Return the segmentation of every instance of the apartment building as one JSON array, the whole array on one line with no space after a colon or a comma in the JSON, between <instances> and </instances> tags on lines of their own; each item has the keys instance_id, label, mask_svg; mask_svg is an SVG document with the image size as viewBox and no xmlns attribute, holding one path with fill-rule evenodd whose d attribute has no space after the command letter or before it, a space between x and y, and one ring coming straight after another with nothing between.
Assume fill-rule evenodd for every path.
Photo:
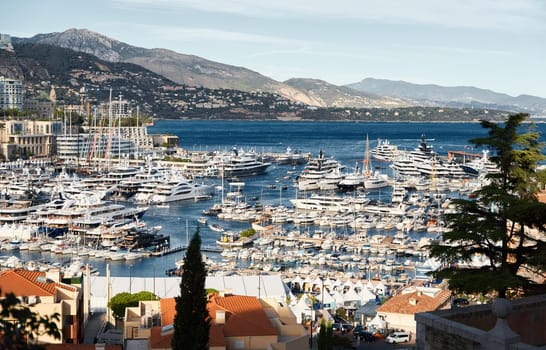
<instances>
[{"instance_id":1,"label":"apartment building","mask_svg":"<svg viewBox=\"0 0 546 350\"><path fill-rule=\"evenodd\" d=\"M37 157L48 157L53 155L55 151L55 137L63 132L63 127L62 122L58 121L15 120L10 120L6 121L0 121L0 156L7 160L19 155L24 154Z\"/></svg>"},{"instance_id":2,"label":"apartment building","mask_svg":"<svg viewBox=\"0 0 546 350\"><path fill-rule=\"evenodd\" d=\"M83 338L84 310L83 294L81 289L81 283L76 285L63 283L61 279L61 271L58 269L51 269L47 272L33 271L22 269L10 269L0 273L0 288L2 293L0 296L2 298L8 293L12 293L20 299L24 305L28 306L31 311L41 315L51 315L58 313L60 318L56 325L61 332L61 339L56 339L45 334L40 336L38 340L41 343L51 344L60 343L67 343L80 344Z\"/></svg>"},{"instance_id":3,"label":"apartment building","mask_svg":"<svg viewBox=\"0 0 546 350\"><path fill-rule=\"evenodd\" d=\"M287 306L281 304L273 298L259 298L252 296L247 296L228 294L210 294L207 306L211 320L211 326L209 336L209 349L216 350L247 349L270 349L293 350L305 349L309 346L307 333ZM174 298L165 298L158 301L141 301L139 306L126 309L123 334L126 342L134 344L138 342L149 349L170 349L174 330L172 326L174 320L176 303Z\"/></svg>"},{"instance_id":4,"label":"apartment building","mask_svg":"<svg viewBox=\"0 0 546 350\"><path fill-rule=\"evenodd\" d=\"M0 76L0 110L15 109L21 111L23 110L23 89L21 80L12 79Z\"/></svg>"}]
</instances>

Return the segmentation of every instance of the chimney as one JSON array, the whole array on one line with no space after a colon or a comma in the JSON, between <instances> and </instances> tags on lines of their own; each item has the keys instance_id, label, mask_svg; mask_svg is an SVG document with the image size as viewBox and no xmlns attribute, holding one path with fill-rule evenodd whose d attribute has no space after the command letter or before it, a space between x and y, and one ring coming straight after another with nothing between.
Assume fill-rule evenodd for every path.
<instances>
[{"instance_id":1,"label":"chimney","mask_svg":"<svg viewBox=\"0 0 546 350\"><path fill-rule=\"evenodd\" d=\"M415 298L410 298L409 300L409 304L415 306L418 304L418 300Z\"/></svg>"},{"instance_id":2,"label":"chimney","mask_svg":"<svg viewBox=\"0 0 546 350\"><path fill-rule=\"evenodd\" d=\"M47 279L56 282L60 282L61 280L61 272L59 268L49 268L45 273L46 280Z\"/></svg>"},{"instance_id":3,"label":"chimney","mask_svg":"<svg viewBox=\"0 0 546 350\"><path fill-rule=\"evenodd\" d=\"M216 310L215 321L217 325L224 324L225 324L225 310Z\"/></svg>"}]
</instances>

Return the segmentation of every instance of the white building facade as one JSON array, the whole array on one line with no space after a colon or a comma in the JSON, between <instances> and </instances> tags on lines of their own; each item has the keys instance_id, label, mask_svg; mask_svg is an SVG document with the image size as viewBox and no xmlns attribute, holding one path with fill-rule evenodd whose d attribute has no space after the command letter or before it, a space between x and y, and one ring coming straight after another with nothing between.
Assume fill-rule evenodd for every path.
<instances>
[{"instance_id":1,"label":"white building facade","mask_svg":"<svg viewBox=\"0 0 546 350\"><path fill-rule=\"evenodd\" d=\"M22 84L21 80L11 79L4 77L0 77L0 110L15 109L22 111L23 109L23 91Z\"/></svg>"}]
</instances>

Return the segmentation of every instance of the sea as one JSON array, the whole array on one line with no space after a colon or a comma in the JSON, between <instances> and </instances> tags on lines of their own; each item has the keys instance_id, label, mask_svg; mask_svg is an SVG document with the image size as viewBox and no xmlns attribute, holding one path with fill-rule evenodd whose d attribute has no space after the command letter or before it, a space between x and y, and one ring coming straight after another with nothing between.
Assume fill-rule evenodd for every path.
<instances>
[{"instance_id":1,"label":"sea","mask_svg":"<svg viewBox=\"0 0 546 350\"><path fill-rule=\"evenodd\" d=\"M333 157L350 169L361 163L365 156L367 137L370 150L377 145L379 139L387 140L401 149L411 150L418 146L423 136L439 155L447 155L448 151L463 151L477 153L482 151L473 148L468 140L488 135L479 123L383 122L295 122L273 121L222 121L200 120L157 120L148 129L148 134L169 134L178 136L180 148L190 151L228 151L234 148L246 151L283 153L288 147L293 151L317 155L321 151L328 157ZM170 235L171 247L185 245L198 229L202 239L202 246L214 246L220 234L197 222L202 212L221 200L222 193L218 190L210 200L171 203L168 207L160 206L151 206L142 219L150 226L161 226L161 233ZM289 199L298 195L294 181L304 165L293 166L272 164L264 175L238 179L244 184L243 192L246 196L265 204L290 206ZM184 251L179 251L168 255L144 258L134 261L105 261L89 257L82 258L104 277L108 265L112 276L154 277L165 276L167 271L175 267L175 262L184 258ZM69 257L58 258L25 251L15 253L24 261L61 259L60 263L68 263ZM208 217L209 223L217 223L226 229L241 230L250 227L250 223L220 221L214 217ZM391 198L387 189L369 194L379 200ZM390 173L388 163L372 163L372 167L380 171ZM222 187L221 179L202 179L218 188ZM205 253L210 259L222 259L218 253ZM546 124L537 124L537 130L544 135ZM226 190L228 185L224 182Z\"/></svg>"}]
</instances>

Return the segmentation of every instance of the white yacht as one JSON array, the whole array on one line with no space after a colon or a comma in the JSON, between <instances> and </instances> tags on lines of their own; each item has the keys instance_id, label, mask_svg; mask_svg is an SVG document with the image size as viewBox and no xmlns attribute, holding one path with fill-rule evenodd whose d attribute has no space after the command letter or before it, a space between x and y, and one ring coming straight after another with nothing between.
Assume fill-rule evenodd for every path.
<instances>
[{"instance_id":1,"label":"white yacht","mask_svg":"<svg viewBox=\"0 0 546 350\"><path fill-rule=\"evenodd\" d=\"M462 164L461 166L465 173L473 176L477 176L481 174L495 173L499 172L498 166L488 158L488 150L483 150L481 158L472 160Z\"/></svg>"},{"instance_id":2,"label":"white yacht","mask_svg":"<svg viewBox=\"0 0 546 350\"><path fill-rule=\"evenodd\" d=\"M186 179L173 179L156 185L155 192L150 196L150 204L161 204L175 201L208 199L213 192L213 187L209 185L195 183Z\"/></svg>"},{"instance_id":3,"label":"white yacht","mask_svg":"<svg viewBox=\"0 0 546 350\"><path fill-rule=\"evenodd\" d=\"M314 194L307 198L303 198L291 199L290 201L296 210L309 211L316 211L333 213L352 212L356 210L360 210L367 202L367 200L357 200L353 198L331 195L322 195Z\"/></svg>"},{"instance_id":4,"label":"white yacht","mask_svg":"<svg viewBox=\"0 0 546 350\"><path fill-rule=\"evenodd\" d=\"M313 190L317 190L321 189L321 181L326 175L335 171L340 172L344 167L332 158L326 158L321 150L318 157L310 159L300 175L297 177L298 189L302 191ZM326 186L324 180L322 186Z\"/></svg>"},{"instance_id":5,"label":"white yacht","mask_svg":"<svg viewBox=\"0 0 546 350\"><path fill-rule=\"evenodd\" d=\"M306 162L305 156L298 151L294 151L289 147L287 147L286 152L281 154L276 157L276 162L279 164L288 164L293 165L302 164Z\"/></svg>"},{"instance_id":6,"label":"white yacht","mask_svg":"<svg viewBox=\"0 0 546 350\"><path fill-rule=\"evenodd\" d=\"M391 165L391 169L392 168L397 177L403 178L412 177L419 177L421 174L417 168L413 158L410 154L400 153Z\"/></svg>"},{"instance_id":7,"label":"white yacht","mask_svg":"<svg viewBox=\"0 0 546 350\"><path fill-rule=\"evenodd\" d=\"M407 193L406 189L402 186L398 184L395 184L392 189L391 202L394 203L401 203L403 202L405 198Z\"/></svg>"},{"instance_id":8,"label":"white yacht","mask_svg":"<svg viewBox=\"0 0 546 350\"><path fill-rule=\"evenodd\" d=\"M383 139L378 139L377 146L373 149L370 152L372 158L379 161L390 162L394 160L397 156L398 152L398 146L390 144L389 140Z\"/></svg>"},{"instance_id":9,"label":"white yacht","mask_svg":"<svg viewBox=\"0 0 546 350\"><path fill-rule=\"evenodd\" d=\"M359 187L363 187L365 182L366 178L364 175L359 172L355 171L355 172L345 175L342 180L338 183L338 187L341 192L348 192L353 191Z\"/></svg>"},{"instance_id":10,"label":"white yacht","mask_svg":"<svg viewBox=\"0 0 546 350\"><path fill-rule=\"evenodd\" d=\"M364 188L368 190L371 190L384 188L390 186L390 183L388 175L379 173L380 172L375 172L370 176L365 178L364 183Z\"/></svg>"},{"instance_id":11,"label":"white yacht","mask_svg":"<svg viewBox=\"0 0 546 350\"><path fill-rule=\"evenodd\" d=\"M247 154L243 154L239 155L238 151L234 148L233 155L223 158L217 166L219 175L226 178L233 177L253 176L263 174L266 172L271 163L258 161L254 156Z\"/></svg>"}]
</instances>

